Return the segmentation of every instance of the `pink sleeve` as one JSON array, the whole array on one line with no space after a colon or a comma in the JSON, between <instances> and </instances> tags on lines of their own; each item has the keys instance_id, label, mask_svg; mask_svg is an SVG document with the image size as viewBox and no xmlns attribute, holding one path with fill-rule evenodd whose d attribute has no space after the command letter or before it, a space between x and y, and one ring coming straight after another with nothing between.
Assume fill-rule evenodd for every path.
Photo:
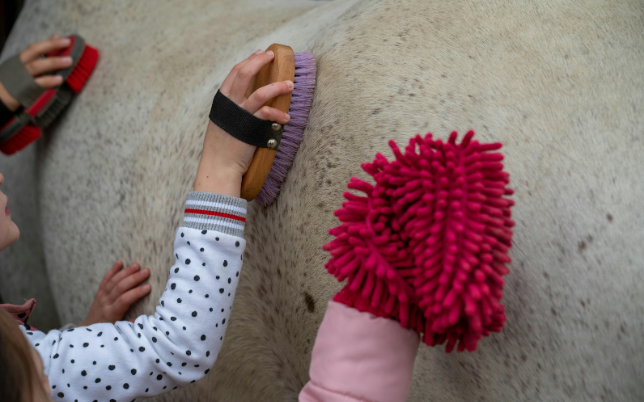
<instances>
[{"instance_id":1,"label":"pink sleeve","mask_svg":"<svg viewBox=\"0 0 644 402\"><path fill-rule=\"evenodd\" d=\"M419 335L415 332L401 327L398 322L359 311L337 302L330 301L314 345L310 370L310 380L302 390L299 396L299 402L390 402L405 401L408 395L412 378L414 360L419 344Z\"/></svg>"}]
</instances>

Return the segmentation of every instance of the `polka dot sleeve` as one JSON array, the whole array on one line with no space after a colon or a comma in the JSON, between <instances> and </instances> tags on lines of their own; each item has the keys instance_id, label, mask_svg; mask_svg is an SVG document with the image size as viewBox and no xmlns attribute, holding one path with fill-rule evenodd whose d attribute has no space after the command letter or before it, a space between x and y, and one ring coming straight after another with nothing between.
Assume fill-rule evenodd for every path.
<instances>
[{"instance_id":1,"label":"polka dot sleeve","mask_svg":"<svg viewBox=\"0 0 644 402\"><path fill-rule=\"evenodd\" d=\"M51 396L54 401L131 401L136 398L154 396L194 382L208 374L219 353L229 321L240 273L245 242L242 238L246 204L244 200L212 194L197 193L203 203L211 203L193 209L211 211L211 214L195 214L192 222L184 217L184 225L177 230L174 246L175 263L170 269L167 285L153 316L138 316L134 323L123 321L112 324L99 324L62 331L54 330L46 334L21 328L30 342L41 355L51 388ZM192 206L187 202L186 210Z\"/></svg>"}]
</instances>

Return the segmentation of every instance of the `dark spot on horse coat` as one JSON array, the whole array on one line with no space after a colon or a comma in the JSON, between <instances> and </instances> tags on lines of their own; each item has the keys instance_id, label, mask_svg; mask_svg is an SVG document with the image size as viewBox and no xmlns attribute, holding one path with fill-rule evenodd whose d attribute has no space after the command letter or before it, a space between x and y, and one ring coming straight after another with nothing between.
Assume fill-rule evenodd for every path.
<instances>
[{"instance_id":1,"label":"dark spot on horse coat","mask_svg":"<svg viewBox=\"0 0 644 402\"><path fill-rule=\"evenodd\" d=\"M311 295L307 292L304 292L305 303L309 312L313 313L315 310L315 301Z\"/></svg>"}]
</instances>

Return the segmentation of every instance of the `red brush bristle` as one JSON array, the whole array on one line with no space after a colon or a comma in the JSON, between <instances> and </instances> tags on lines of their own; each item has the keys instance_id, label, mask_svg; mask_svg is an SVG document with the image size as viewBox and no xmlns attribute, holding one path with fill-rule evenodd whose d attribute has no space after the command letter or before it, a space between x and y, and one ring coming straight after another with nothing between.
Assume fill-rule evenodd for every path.
<instances>
[{"instance_id":1,"label":"red brush bristle","mask_svg":"<svg viewBox=\"0 0 644 402\"><path fill-rule=\"evenodd\" d=\"M507 187L509 175L502 171L502 154L490 152L501 148L501 144L482 144L471 140L475 132L469 131L460 144L456 143L457 133L452 133L447 143L433 139L431 134L413 137L403 154L394 142L390 141L396 160L391 162L379 153L374 160L361 166L375 179L375 186L353 177L347 187L366 193L366 197L345 193L346 202L335 214L343 223L329 232L337 238L324 246L332 257L326 265L327 270L341 281L346 278L348 289L371 303L372 307L400 321L401 325L424 333L423 341L431 346L446 343L448 353L458 344L458 350L473 351L482 337L501 330L506 318L500 301L504 282L502 276L508 273L506 266L512 237L511 206L515 203L503 196L513 193Z\"/></svg>"},{"instance_id":2,"label":"red brush bristle","mask_svg":"<svg viewBox=\"0 0 644 402\"><path fill-rule=\"evenodd\" d=\"M66 82L72 90L76 93L80 92L95 68L99 57L99 52L100 51L86 44L83 52L75 67L67 78Z\"/></svg>"},{"instance_id":3,"label":"red brush bristle","mask_svg":"<svg viewBox=\"0 0 644 402\"><path fill-rule=\"evenodd\" d=\"M1 143L0 144L0 151L6 155L10 155L21 150L31 143L39 138L42 132L40 128L37 127L32 124L27 124L18 132L15 135Z\"/></svg>"}]
</instances>

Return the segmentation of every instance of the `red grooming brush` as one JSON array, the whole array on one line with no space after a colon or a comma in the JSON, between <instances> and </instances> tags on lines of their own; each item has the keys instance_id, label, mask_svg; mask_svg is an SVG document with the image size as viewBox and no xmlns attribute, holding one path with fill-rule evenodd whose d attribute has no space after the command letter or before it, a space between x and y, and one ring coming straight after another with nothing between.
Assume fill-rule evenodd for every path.
<instances>
[{"instance_id":1,"label":"red grooming brush","mask_svg":"<svg viewBox=\"0 0 644 402\"><path fill-rule=\"evenodd\" d=\"M469 131L460 144L456 143L457 133L453 131L447 143L418 135L411 139L403 155L393 141L388 142L397 160L390 162L381 154L377 154L373 163L364 163L361 167L375 179L375 186L353 176L347 187L365 192L366 198L345 192L346 203L335 213L343 224L328 232L337 237L323 247L333 256L326 265L327 270L341 281L347 278L347 287L333 299L359 309L398 320L402 326L424 334L423 341L431 346L447 342L446 351L451 352L458 342L458 350L474 351L482 337L501 330L506 318L501 301L504 281L501 277L509 272L506 266L512 238L511 200L503 197L514 192L507 187L509 175L503 171L502 154L490 152L501 148L501 143L483 144L471 140L475 132Z\"/></svg>"},{"instance_id":2,"label":"red grooming brush","mask_svg":"<svg viewBox=\"0 0 644 402\"><path fill-rule=\"evenodd\" d=\"M71 56L75 63L69 67L56 73L63 76L64 82L76 93L80 92L89 78L95 67L98 61L99 53L97 49L85 44L83 38L78 35L71 35L69 38L71 42L70 46L64 49L49 53L47 57L55 56L58 57Z\"/></svg>"},{"instance_id":3,"label":"red grooming brush","mask_svg":"<svg viewBox=\"0 0 644 402\"><path fill-rule=\"evenodd\" d=\"M26 123L19 131L6 141L0 143L0 152L1 152L7 155L11 155L20 150L39 138L42 133L42 130L31 123Z\"/></svg>"},{"instance_id":4,"label":"red grooming brush","mask_svg":"<svg viewBox=\"0 0 644 402\"><path fill-rule=\"evenodd\" d=\"M71 43L69 47L48 54L47 57L58 56L58 57L71 56L74 63L69 67L52 74L63 76L64 83L58 88L45 90L35 102L20 112L0 130L0 151L8 155L12 154L22 149L41 136L41 129L51 124L62 111L71 101L74 93L80 92L97 64L99 54L98 50L85 44L83 38L78 35L70 35Z\"/></svg>"}]
</instances>

